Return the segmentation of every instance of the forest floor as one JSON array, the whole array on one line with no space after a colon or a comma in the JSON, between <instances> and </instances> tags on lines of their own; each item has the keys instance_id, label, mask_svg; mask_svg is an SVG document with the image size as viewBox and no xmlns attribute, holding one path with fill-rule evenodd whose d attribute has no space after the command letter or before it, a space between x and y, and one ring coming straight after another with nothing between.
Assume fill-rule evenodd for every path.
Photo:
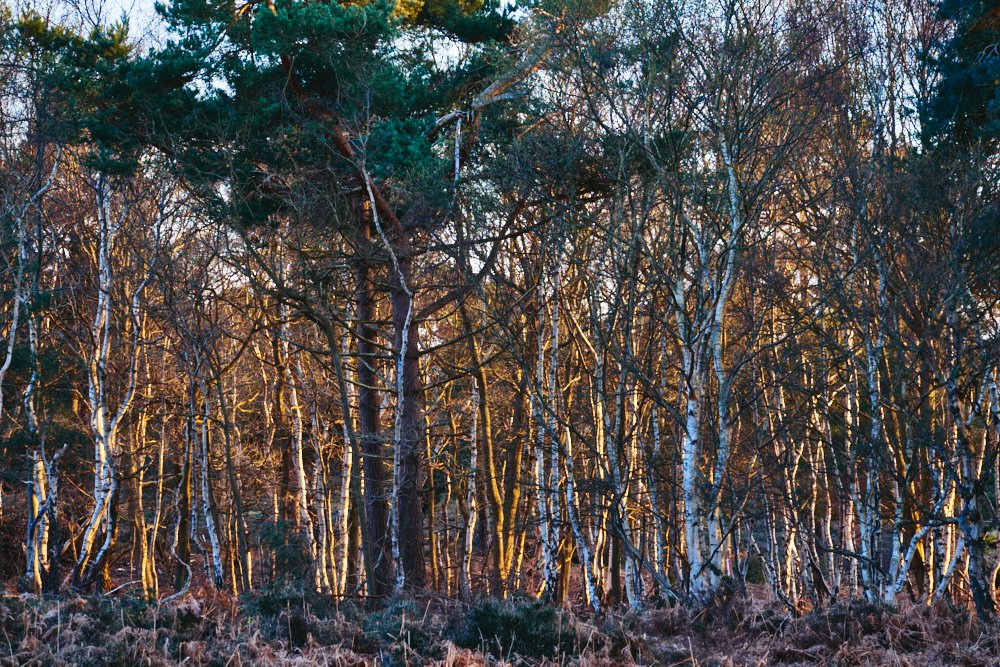
<instances>
[{"instance_id":1,"label":"forest floor","mask_svg":"<svg viewBox=\"0 0 1000 667\"><path fill-rule=\"evenodd\" d=\"M1000 665L1000 629L983 626L967 610L909 605L890 610L857 602L837 604L820 611L796 617L746 597L718 603L695 615L683 607L654 609L638 614L606 614L601 617L553 609L527 600L502 602L486 600L470 605L436 597L390 602L373 611L285 591L270 591L237 599L204 589L178 601L160 605L127 598L37 598L27 595L0 598L0 665L68 665L439 665L455 667L473 665L907 665Z\"/></svg>"}]
</instances>

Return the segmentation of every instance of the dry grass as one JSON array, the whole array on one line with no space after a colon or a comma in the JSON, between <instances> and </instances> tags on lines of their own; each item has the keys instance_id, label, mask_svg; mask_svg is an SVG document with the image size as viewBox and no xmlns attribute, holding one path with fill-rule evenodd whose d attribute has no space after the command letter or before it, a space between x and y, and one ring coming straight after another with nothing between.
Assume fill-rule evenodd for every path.
<instances>
[{"instance_id":1,"label":"dry grass","mask_svg":"<svg viewBox=\"0 0 1000 667\"><path fill-rule=\"evenodd\" d=\"M306 600L268 606L258 599L238 601L211 591L199 591L196 596L158 607L137 600L88 598L42 600L28 596L0 598L0 665L332 665L336 666L415 665L466 667L481 665L522 665L595 667L617 665L818 665L979 666L1000 665L997 628L985 627L964 610L908 605L893 611L857 602L840 604L795 619L763 603L737 598L694 613L683 607L656 609L640 614L610 614L599 618L562 612L554 614L527 602L487 605L488 613L505 613L506 634L489 637L481 625L474 628L478 641L469 645L470 624L485 613L437 599L394 603L374 612ZM535 633L529 645L517 633ZM545 632L552 632L551 647L544 646ZM534 657L524 657L518 650L531 648Z\"/></svg>"}]
</instances>

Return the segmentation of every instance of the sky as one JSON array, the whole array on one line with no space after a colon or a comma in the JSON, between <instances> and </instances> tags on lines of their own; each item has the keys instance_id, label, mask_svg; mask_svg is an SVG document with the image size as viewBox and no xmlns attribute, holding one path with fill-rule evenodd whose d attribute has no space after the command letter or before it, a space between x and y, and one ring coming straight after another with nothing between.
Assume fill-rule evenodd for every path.
<instances>
[{"instance_id":1,"label":"sky","mask_svg":"<svg viewBox=\"0 0 1000 667\"><path fill-rule=\"evenodd\" d=\"M163 28L154 8L155 0L8 0L0 0L12 8L14 14L30 11L48 16L59 22L89 28L99 24L107 24L126 17L130 25L130 33L142 46L163 36Z\"/></svg>"}]
</instances>

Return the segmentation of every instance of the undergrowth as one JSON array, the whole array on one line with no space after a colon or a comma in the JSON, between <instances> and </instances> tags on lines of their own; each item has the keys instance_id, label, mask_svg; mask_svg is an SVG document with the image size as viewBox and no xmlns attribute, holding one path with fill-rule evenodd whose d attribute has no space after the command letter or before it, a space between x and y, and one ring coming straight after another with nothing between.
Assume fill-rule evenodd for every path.
<instances>
[{"instance_id":1,"label":"undergrowth","mask_svg":"<svg viewBox=\"0 0 1000 667\"><path fill-rule=\"evenodd\" d=\"M280 586L237 599L208 590L165 605L128 598L39 598L27 596L0 598L0 665L392 665L575 665L581 667L607 665L848 665L945 665L980 666L1000 665L997 628L984 626L963 610L911 605L892 609L847 600L796 618L778 608L740 596L720 601L697 612L681 606L596 617L542 605L530 599L484 600L468 605L433 597L389 601L370 609L335 602L293 586Z\"/></svg>"}]
</instances>

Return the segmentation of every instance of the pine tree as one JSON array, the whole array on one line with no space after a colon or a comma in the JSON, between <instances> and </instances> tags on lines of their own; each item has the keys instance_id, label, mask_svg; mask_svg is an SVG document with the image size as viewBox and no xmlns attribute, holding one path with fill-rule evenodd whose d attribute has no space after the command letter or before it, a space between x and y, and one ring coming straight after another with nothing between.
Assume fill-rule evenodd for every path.
<instances>
[{"instance_id":1,"label":"pine tree","mask_svg":"<svg viewBox=\"0 0 1000 667\"><path fill-rule=\"evenodd\" d=\"M457 172L474 147L482 113L531 69L531 62L513 68L515 23L512 13L494 1L432 0L344 2L182 0L158 8L172 30L170 43L134 66L130 81L136 97L146 97L146 137L173 158L202 197L207 210L249 239L278 220L308 211L307 226L336 230L353 253L343 259L353 268L360 434L366 482L366 554L374 593L424 585L423 491L424 463L423 391L419 368L421 319L431 313L417 310L418 263L426 245L452 222ZM372 304L380 278L390 300L396 400L390 485L382 466L387 456L380 439ZM316 318L316 307L295 302ZM454 129L459 151L452 151Z\"/></svg>"},{"instance_id":2,"label":"pine tree","mask_svg":"<svg viewBox=\"0 0 1000 667\"><path fill-rule=\"evenodd\" d=\"M938 64L940 79L930 111L929 130L960 144L966 144L980 139L1000 137L1000 2L975 0L947 0L941 4L939 18L954 25L953 33L944 45Z\"/></svg>"}]
</instances>

